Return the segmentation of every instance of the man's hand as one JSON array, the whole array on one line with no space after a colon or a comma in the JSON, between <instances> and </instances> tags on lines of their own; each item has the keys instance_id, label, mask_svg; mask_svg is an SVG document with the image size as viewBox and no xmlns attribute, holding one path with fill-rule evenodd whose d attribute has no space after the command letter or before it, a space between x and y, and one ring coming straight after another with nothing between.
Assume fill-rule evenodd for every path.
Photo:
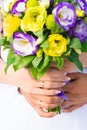
<instances>
[{"instance_id":1,"label":"man's hand","mask_svg":"<svg viewBox=\"0 0 87 130\"><path fill-rule=\"evenodd\" d=\"M86 104L87 104L87 74L79 73L80 72L76 73L72 73L67 75L71 78L71 82L70 83L66 85L62 88L66 94L69 100L70 101L64 101L61 105L63 109L64 112L70 112Z\"/></svg>"}]
</instances>

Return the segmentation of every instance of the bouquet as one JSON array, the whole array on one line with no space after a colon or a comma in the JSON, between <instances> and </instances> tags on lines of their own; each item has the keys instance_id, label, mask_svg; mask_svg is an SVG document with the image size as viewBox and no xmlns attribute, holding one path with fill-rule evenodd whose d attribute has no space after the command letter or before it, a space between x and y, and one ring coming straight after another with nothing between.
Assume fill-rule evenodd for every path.
<instances>
[{"instance_id":1,"label":"bouquet","mask_svg":"<svg viewBox=\"0 0 87 130\"><path fill-rule=\"evenodd\" d=\"M9 66L12 65L15 71L23 67L27 67L32 73L32 74L36 80L39 79L46 73L50 66L51 62L55 62L59 70L63 69L64 61L65 57L67 57L69 61L73 62L79 69L81 71L83 70L83 66L79 59L79 55L83 52L87 52L87 1L85 0L12 0L9 5L7 11L2 5L3 15L4 13L3 22L2 37L0 41L1 45L4 46L4 49L9 49L5 71L6 73Z\"/></svg>"}]
</instances>

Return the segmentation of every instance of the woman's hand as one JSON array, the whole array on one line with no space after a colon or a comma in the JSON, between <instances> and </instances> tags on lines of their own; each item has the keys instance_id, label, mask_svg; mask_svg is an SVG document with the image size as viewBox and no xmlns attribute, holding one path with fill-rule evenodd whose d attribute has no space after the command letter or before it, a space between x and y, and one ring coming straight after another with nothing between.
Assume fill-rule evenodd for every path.
<instances>
[{"instance_id":1,"label":"woman's hand","mask_svg":"<svg viewBox=\"0 0 87 130\"><path fill-rule=\"evenodd\" d=\"M64 82L69 80L69 77L66 76L66 73L61 72L56 69L49 69L49 71L39 80L35 80L32 76L28 69L22 68L24 69L19 70L16 72L12 71L14 70L9 70L7 74L6 73L7 81L10 85L11 84L15 85L19 87L23 90L28 93L29 93L33 92L32 93L44 95L44 94L47 95L54 95L58 93L58 88L59 88L65 85L65 83ZM38 88L42 88L42 87L47 88L44 90ZM44 82L44 87L43 85Z\"/></svg>"},{"instance_id":2,"label":"woman's hand","mask_svg":"<svg viewBox=\"0 0 87 130\"><path fill-rule=\"evenodd\" d=\"M44 87L48 89L52 88L50 89L53 89L48 91L46 90L45 89L45 93L49 95L49 94L53 95L58 93L58 88L63 86L65 81L69 80L69 79L66 75L66 73L59 71L57 70L59 69L52 69L54 68L49 69L49 71L39 80L38 81L34 79L29 71L29 69L24 68L19 70L15 72L12 67L13 66L9 67L9 68L7 72L7 73L6 75L4 71L5 65L5 64L0 58L0 70L1 74L0 78L0 82L6 83L16 86L20 87L21 89L28 93L32 92L33 93L40 94L44 95L44 94L42 90L39 90L40 87L42 87L42 83L44 82Z\"/></svg>"},{"instance_id":3,"label":"woman's hand","mask_svg":"<svg viewBox=\"0 0 87 130\"><path fill-rule=\"evenodd\" d=\"M20 90L21 94L23 95L28 102L30 105L31 103L31 105L35 110L38 114L38 115L42 117L46 117L49 118L54 116L58 114L55 112L48 112L48 109L54 108L59 106L61 103L61 102L65 101L64 100L55 95L56 96L50 96L52 95L48 96L50 95L45 95L45 92L44 95L38 94L27 93L21 89Z\"/></svg>"},{"instance_id":4,"label":"woman's hand","mask_svg":"<svg viewBox=\"0 0 87 130\"><path fill-rule=\"evenodd\" d=\"M66 85L62 88L66 94L69 100L70 101L64 101L61 105L64 110L62 111L66 112L70 112L86 104L87 104L87 74L79 73L80 72L76 73L72 73L67 75L70 77L71 77L72 82L70 82L70 83Z\"/></svg>"}]
</instances>

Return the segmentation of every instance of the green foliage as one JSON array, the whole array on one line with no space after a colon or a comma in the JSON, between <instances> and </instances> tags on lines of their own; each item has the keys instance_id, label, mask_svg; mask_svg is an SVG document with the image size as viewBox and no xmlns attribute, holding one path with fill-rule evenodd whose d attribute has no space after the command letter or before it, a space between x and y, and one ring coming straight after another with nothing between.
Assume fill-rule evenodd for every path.
<instances>
[{"instance_id":1,"label":"green foliage","mask_svg":"<svg viewBox=\"0 0 87 130\"><path fill-rule=\"evenodd\" d=\"M48 112L54 112L54 111L59 114L61 113L61 109L59 105L58 107L54 108L48 110Z\"/></svg>"},{"instance_id":2,"label":"green foliage","mask_svg":"<svg viewBox=\"0 0 87 130\"><path fill-rule=\"evenodd\" d=\"M15 58L13 50L10 49L8 54L6 66L4 70L5 70L5 73L7 73L7 71L10 65L11 65L15 62Z\"/></svg>"},{"instance_id":3,"label":"green foliage","mask_svg":"<svg viewBox=\"0 0 87 130\"><path fill-rule=\"evenodd\" d=\"M45 56L41 59L38 59L38 61L36 61L36 57L32 63L34 63L30 65L30 69L33 75L36 80L40 79L47 71L49 69L51 61L51 58L49 56L43 55ZM36 65L35 66L35 64L36 64ZM37 66L37 67L36 68L36 66Z\"/></svg>"},{"instance_id":4,"label":"green foliage","mask_svg":"<svg viewBox=\"0 0 87 130\"><path fill-rule=\"evenodd\" d=\"M31 63L35 56L27 56L23 57L18 55L15 55L15 59L16 59L13 65L13 67L15 71L21 68L29 66L30 62Z\"/></svg>"},{"instance_id":5,"label":"green foliage","mask_svg":"<svg viewBox=\"0 0 87 130\"><path fill-rule=\"evenodd\" d=\"M83 43L82 46L82 52L87 52L87 41Z\"/></svg>"},{"instance_id":6,"label":"green foliage","mask_svg":"<svg viewBox=\"0 0 87 130\"><path fill-rule=\"evenodd\" d=\"M3 46L5 47L3 48L10 48L10 43L11 42L7 41L6 37L2 37L0 40L0 44Z\"/></svg>"},{"instance_id":7,"label":"green foliage","mask_svg":"<svg viewBox=\"0 0 87 130\"><path fill-rule=\"evenodd\" d=\"M40 63L42 59L42 57L35 57L33 61L32 62L34 68L37 68Z\"/></svg>"},{"instance_id":8,"label":"green foliage","mask_svg":"<svg viewBox=\"0 0 87 130\"><path fill-rule=\"evenodd\" d=\"M54 57L53 59L57 65L57 66L60 71L63 67L64 63L64 57L62 56L60 57Z\"/></svg>"},{"instance_id":9,"label":"green foliage","mask_svg":"<svg viewBox=\"0 0 87 130\"><path fill-rule=\"evenodd\" d=\"M80 40L77 38L73 38L72 40L71 38L70 47L70 48L74 49L76 53L80 54L82 49L82 46Z\"/></svg>"},{"instance_id":10,"label":"green foliage","mask_svg":"<svg viewBox=\"0 0 87 130\"><path fill-rule=\"evenodd\" d=\"M79 54L78 54L74 51L72 51L70 55L69 54L68 59L72 62L78 67L80 71L83 71L83 66L79 59Z\"/></svg>"}]
</instances>

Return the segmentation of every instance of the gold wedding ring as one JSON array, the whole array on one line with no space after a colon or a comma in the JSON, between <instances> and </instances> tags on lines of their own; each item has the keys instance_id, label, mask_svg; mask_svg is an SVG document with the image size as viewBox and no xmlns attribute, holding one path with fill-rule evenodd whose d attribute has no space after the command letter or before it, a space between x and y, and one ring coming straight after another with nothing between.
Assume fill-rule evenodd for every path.
<instances>
[{"instance_id":1,"label":"gold wedding ring","mask_svg":"<svg viewBox=\"0 0 87 130\"><path fill-rule=\"evenodd\" d=\"M41 108L42 101L41 99L38 103L38 104Z\"/></svg>"}]
</instances>

